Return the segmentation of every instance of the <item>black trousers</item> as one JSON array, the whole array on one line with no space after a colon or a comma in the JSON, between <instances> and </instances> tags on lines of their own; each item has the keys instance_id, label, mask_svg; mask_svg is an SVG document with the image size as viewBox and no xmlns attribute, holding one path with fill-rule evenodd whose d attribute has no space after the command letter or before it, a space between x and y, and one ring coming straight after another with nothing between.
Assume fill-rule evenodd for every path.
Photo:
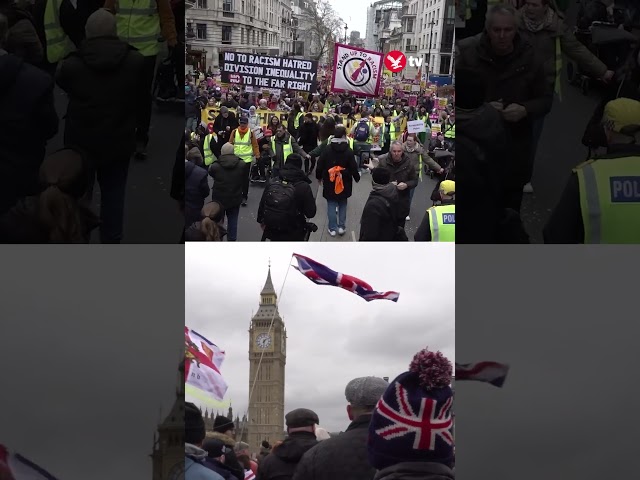
<instances>
[{"instance_id":1,"label":"black trousers","mask_svg":"<svg viewBox=\"0 0 640 480\"><path fill-rule=\"evenodd\" d=\"M151 91L154 79L157 56L144 57L144 63L140 81L142 82L140 96L139 94L138 113L136 127L136 140L146 146L149 140L149 128L150 124L153 100Z\"/></svg>"},{"instance_id":2,"label":"black trousers","mask_svg":"<svg viewBox=\"0 0 640 480\"><path fill-rule=\"evenodd\" d=\"M250 175L252 162L245 162L244 165L244 173L242 189L242 194L244 199L247 200L248 198L249 187L250 181Z\"/></svg>"}]
</instances>

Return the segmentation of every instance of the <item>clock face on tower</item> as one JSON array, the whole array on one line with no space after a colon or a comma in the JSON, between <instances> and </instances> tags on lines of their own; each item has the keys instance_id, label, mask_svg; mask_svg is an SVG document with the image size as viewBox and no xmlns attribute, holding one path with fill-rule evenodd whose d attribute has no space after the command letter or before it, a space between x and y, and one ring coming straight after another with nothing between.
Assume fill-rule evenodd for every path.
<instances>
[{"instance_id":1,"label":"clock face on tower","mask_svg":"<svg viewBox=\"0 0 640 480\"><path fill-rule=\"evenodd\" d=\"M266 333L260 333L256 338L256 346L260 349L265 349L270 347L272 343L272 340L270 335Z\"/></svg>"},{"instance_id":2,"label":"clock face on tower","mask_svg":"<svg viewBox=\"0 0 640 480\"><path fill-rule=\"evenodd\" d=\"M180 462L173 466L169 473L169 480L184 480L184 462Z\"/></svg>"}]
</instances>

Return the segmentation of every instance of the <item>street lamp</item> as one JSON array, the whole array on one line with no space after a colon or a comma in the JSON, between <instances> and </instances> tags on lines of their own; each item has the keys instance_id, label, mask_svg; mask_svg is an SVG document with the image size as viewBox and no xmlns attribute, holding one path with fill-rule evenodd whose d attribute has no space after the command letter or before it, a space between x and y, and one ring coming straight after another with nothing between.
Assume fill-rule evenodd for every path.
<instances>
[{"instance_id":1,"label":"street lamp","mask_svg":"<svg viewBox=\"0 0 640 480\"><path fill-rule=\"evenodd\" d=\"M435 24L435 20L434 22L433 19L429 25L431 26L429 40L428 56L427 63L426 73L427 77L426 76L428 82L429 79L430 68L431 54L431 49L433 41L433 28Z\"/></svg>"},{"instance_id":2,"label":"street lamp","mask_svg":"<svg viewBox=\"0 0 640 480\"><path fill-rule=\"evenodd\" d=\"M346 45L347 41L347 31L348 27L346 23L345 24L344 28L345 32L344 42Z\"/></svg>"}]
</instances>

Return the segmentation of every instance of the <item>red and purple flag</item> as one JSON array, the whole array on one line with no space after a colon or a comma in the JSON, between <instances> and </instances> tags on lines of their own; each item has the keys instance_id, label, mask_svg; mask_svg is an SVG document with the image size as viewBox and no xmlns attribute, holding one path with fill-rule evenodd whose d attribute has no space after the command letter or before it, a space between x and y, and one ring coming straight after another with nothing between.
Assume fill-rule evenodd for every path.
<instances>
[{"instance_id":1,"label":"red and purple flag","mask_svg":"<svg viewBox=\"0 0 640 480\"><path fill-rule=\"evenodd\" d=\"M0 478L11 480L56 480L56 478L40 467L19 454L8 450L4 445L0 444Z\"/></svg>"},{"instance_id":2,"label":"red and purple flag","mask_svg":"<svg viewBox=\"0 0 640 480\"><path fill-rule=\"evenodd\" d=\"M319 285L327 285L339 287L354 293L367 301L382 299L391 300L397 302L400 293L391 291L382 293L373 290L371 286L365 282L355 277L334 271L323 265L307 257L297 254L293 254L298 264L295 268L313 282Z\"/></svg>"},{"instance_id":3,"label":"red and purple flag","mask_svg":"<svg viewBox=\"0 0 640 480\"><path fill-rule=\"evenodd\" d=\"M486 361L481 362L464 364L455 363L455 381L462 380L478 381L488 383L497 387L502 387L506 379L509 369L509 365L496 362Z\"/></svg>"}]
</instances>

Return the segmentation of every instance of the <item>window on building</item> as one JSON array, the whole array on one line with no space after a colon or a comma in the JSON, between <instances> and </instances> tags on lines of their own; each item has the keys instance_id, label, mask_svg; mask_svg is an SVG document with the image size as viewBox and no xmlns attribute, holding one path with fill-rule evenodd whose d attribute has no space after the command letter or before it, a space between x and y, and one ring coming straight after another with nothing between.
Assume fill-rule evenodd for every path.
<instances>
[{"instance_id":1,"label":"window on building","mask_svg":"<svg viewBox=\"0 0 640 480\"><path fill-rule=\"evenodd\" d=\"M206 28L206 24L202 24L198 23L197 25L196 23L196 38L201 39L206 39L207 37L206 32L207 34Z\"/></svg>"},{"instance_id":2,"label":"window on building","mask_svg":"<svg viewBox=\"0 0 640 480\"><path fill-rule=\"evenodd\" d=\"M223 0L223 16L228 18L232 18L234 17L233 8L233 0Z\"/></svg>"},{"instance_id":3,"label":"window on building","mask_svg":"<svg viewBox=\"0 0 640 480\"><path fill-rule=\"evenodd\" d=\"M232 31L232 27L230 26L223 25L222 28L222 43L225 44L231 44Z\"/></svg>"},{"instance_id":4,"label":"window on building","mask_svg":"<svg viewBox=\"0 0 640 480\"><path fill-rule=\"evenodd\" d=\"M244 44L244 39L245 29L243 28L241 28L241 39L240 43L243 44Z\"/></svg>"},{"instance_id":5,"label":"window on building","mask_svg":"<svg viewBox=\"0 0 640 480\"><path fill-rule=\"evenodd\" d=\"M442 55L440 58L440 66L439 73L442 75L448 75L450 74L451 64L451 56L446 55Z\"/></svg>"},{"instance_id":6,"label":"window on building","mask_svg":"<svg viewBox=\"0 0 640 480\"><path fill-rule=\"evenodd\" d=\"M413 18L409 18L407 21L407 33L413 33L414 23Z\"/></svg>"},{"instance_id":7,"label":"window on building","mask_svg":"<svg viewBox=\"0 0 640 480\"><path fill-rule=\"evenodd\" d=\"M206 9L207 9L207 0L198 0L197 3L197 8Z\"/></svg>"}]
</instances>

